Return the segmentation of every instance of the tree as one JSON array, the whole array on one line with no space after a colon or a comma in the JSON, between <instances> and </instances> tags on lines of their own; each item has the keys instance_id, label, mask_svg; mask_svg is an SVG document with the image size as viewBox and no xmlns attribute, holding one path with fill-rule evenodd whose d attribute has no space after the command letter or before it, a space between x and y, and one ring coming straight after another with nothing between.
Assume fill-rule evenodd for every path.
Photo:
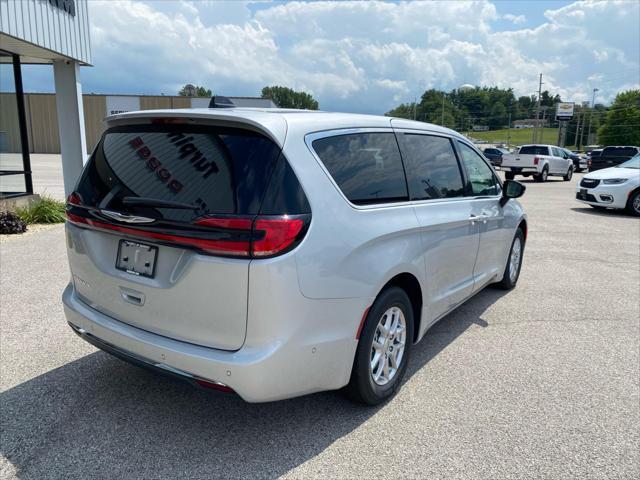
<instances>
[{"instance_id":1,"label":"tree","mask_svg":"<svg viewBox=\"0 0 640 480\"><path fill-rule=\"evenodd\" d=\"M212 97L213 95L212 90L201 86L196 86L189 84L187 84L182 87L178 93L179 96L200 97Z\"/></svg>"},{"instance_id":2,"label":"tree","mask_svg":"<svg viewBox=\"0 0 640 480\"><path fill-rule=\"evenodd\" d=\"M271 98L278 107L283 108L289 108L313 110L317 110L319 106L318 102L308 93L303 91L295 91L291 88L280 86L266 86L261 91L262 98Z\"/></svg>"},{"instance_id":3,"label":"tree","mask_svg":"<svg viewBox=\"0 0 640 480\"><path fill-rule=\"evenodd\" d=\"M598 129L598 141L602 146L613 145L640 145L640 90L629 90L618 94L602 122L602 126Z\"/></svg>"}]
</instances>

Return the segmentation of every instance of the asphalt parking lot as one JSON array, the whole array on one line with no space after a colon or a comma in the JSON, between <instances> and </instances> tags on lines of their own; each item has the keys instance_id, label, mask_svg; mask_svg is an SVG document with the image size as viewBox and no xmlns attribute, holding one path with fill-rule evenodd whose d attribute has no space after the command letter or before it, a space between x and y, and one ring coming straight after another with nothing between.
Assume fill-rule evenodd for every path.
<instances>
[{"instance_id":1,"label":"asphalt parking lot","mask_svg":"<svg viewBox=\"0 0 640 480\"><path fill-rule=\"evenodd\" d=\"M555 178L544 184L525 182L528 189L522 201L529 215L529 235L519 287L510 292L488 289L435 325L414 351L402 392L383 407L369 408L350 403L338 393L329 392L271 404L247 404L236 397L210 393L138 369L98 351L76 337L66 325L59 296L69 278L62 225L0 243L0 336L1 394L0 478L9 478L349 478L637 478L640 473L640 220L623 214L596 211L574 200L574 189L582 174L567 183Z\"/></svg>"}]
</instances>

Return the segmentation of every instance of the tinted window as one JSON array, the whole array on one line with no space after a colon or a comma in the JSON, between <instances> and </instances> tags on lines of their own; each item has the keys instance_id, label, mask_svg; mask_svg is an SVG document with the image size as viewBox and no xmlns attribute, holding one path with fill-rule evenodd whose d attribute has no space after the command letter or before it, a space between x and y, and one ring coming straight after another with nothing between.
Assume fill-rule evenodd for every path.
<instances>
[{"instance_id":1,"label":"tinted window","mask_svg":"<svg viewBox=\"0 0 640 480\"><path fill-rule=\"evenodd\" d=\"M478 154L472 149L463 143L458 142L464 165L472 187L473 196L496 195L499 193L499 188L495 177L492 170Z\"/></svg>"},{"instance_id":2,"label":"tinted window","mask_svg":"<svg viewBox=\"0 0 640 480\"><path fill-rule=\"evenodd\" d=\"M405 175L394 133L361 133L321 138L313 142L313 148L344 194L350 201L356 204L361 204L400 201L408 198Z\"/></svg>"},{"instance_id":3,"label":"tinted window","mask_svg":"<svg viewBox=\"0 0 640 480\"><path fill-rule=\"evenodd\" d=\"M633 147L606 147L602 152L602 156L611 157L626 157L630 158L637 154L638 152L637 148Z\"/></svg>"},{"instance_id":4,"label":"tinted window","mask_svg":"<svg viewBox=\"0 0 640 480\"><path fill-rule=\"evenodd\" d=\"M402 152L407 168L411 198L417 200L455 197L464 195L464 188L460 169L453 148L449 139L441 137L415 134L402 134Z\"/></svg>"},{"instance_id":5,"label":"tinted window","mask_svg":"<svg viewBox=\"0 0 640 480\"><path fill-rule=\"evenodd\" d=\"M269 139L259 134L239 129L210 127L145 125L114 128L107 131L85 171L77 189L85 205L112 209L124 212L135 212L166 220L185 221L206 213L241 214L257 214L266 186L281 149ZM196 210L158 208L124 205L121 200L126 197L141 197L193 204Z\"/></svg>"},{"instance_id":6,"label":"tinted window","mask_svg":"<svg viewBox=\"0 0 640 480\"><path fill-rule=\"evenodd\" d=\"M548 147L544 146L524 146L519 149L519 154L524 155L524 154L541 155L549 155L549 151Z\"/></svg>"}]
</instances>

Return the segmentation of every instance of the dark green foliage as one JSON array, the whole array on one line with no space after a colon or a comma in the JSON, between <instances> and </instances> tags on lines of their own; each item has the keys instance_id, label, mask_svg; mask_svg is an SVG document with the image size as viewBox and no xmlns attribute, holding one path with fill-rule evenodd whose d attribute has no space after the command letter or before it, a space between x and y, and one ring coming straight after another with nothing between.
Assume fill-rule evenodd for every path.
<instances>
[{"instance_id":1,"label":"dark green foliage","mask_svg":"<svg viewBox=\"0 0 640 480\"><path fill-rule=\"evenodd\" d=\"M12 212L0 212L0 234L17 234L25 232L27 228L27 224L16 214Z\"/></svg>"},{"instance_id":2,"label":"dark green foliage","mask_svg":"<svg viewBox=\"0 0 640 480\"><path fill-rule=\"evenodd\" d=\"M261 94L263 98L271 98L278 107L283 108L305 109L312 110L316 110L319 108L319 104L310 94L303 91L295 91L291 88L279 86L268 86L263 88Z\"/></svg>"},{"instance_id":3,"label":"dark green foliage","mask_svg":"<svg viewBox=\"0 0 640 480\"><path fill-rule=\"evenodd\" d=\"M211 97L213 96L212 91L213 90L200 86L195 86L195 97ZM183 96L189 96L187 90L187 85L184 85L178 93L178 95Z\"/></svg>"},{"instance_id":4,"label":"dark green foliage","mask_svg":"<svg viewBox=\"0 0 640 480\"><path fill-rule=\"evenodd\" d=\"M640 146L640 90L630 90L618 94L611 107L604 118L601 126L598 131L598 142L602 145L606 146L611 145L625 145Z\"/></svg>"},{"instance_id":5,"label":"dark green foliage","mask_svg":"<svg viewBox=\"0 0 640 480\"><path fill-rule=\"evenodd\" d=\"M60 223L65 221L65 203L45 196L28 207L20 209L16 212L21 219L28 224L41 223Z\"/></svg>"}]
</instances>

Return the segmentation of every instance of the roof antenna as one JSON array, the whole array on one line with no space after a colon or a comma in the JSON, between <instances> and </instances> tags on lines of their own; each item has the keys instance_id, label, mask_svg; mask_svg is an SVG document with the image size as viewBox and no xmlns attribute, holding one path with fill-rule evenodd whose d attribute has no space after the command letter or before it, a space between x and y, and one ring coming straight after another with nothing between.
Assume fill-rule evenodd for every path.
<instances>
[{"instance_id":1,"label":"roof antenna","mask_svg":"<svg viewBox=\"0 0 640 480\"><path fill-rule=\"evenodd\" d=\"M210 101L209 108L233 108L236 106L230 98L222 96L213 96Z\"/></svg>"}]
</instances>

